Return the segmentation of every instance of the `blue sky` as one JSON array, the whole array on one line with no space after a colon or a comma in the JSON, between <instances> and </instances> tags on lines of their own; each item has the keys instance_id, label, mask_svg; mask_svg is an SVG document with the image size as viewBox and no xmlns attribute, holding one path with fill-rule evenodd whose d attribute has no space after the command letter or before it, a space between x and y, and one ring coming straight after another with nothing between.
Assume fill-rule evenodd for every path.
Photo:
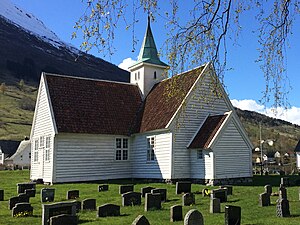
<instances>
[{"instance_id":1,"label":"blue sky","mask_svg":"<svg viewBox=\"0 0 300 225\"><path fill-rule=\"evenodd\" d=\"M300 99L299 93L300 77L299 73L300 69L299 55L300 53L300 19L296 21L293 28L293 36L290 37L290 47L287 51L287 72L292 88L288 96L291 108L285 111L279 107L277 115L272 114L272 111L269 105L264 106L259 104L265 85L263 74L255 62L258 57L257 47L258 48L256 35L252 31L256 29L254 20L252 20L253 16L250 11L242 15L241 22L242 30L236 46L228 41L228 68L233 68L225 73L225 80L226 90L234 105L242 109L257 111L271 116L280 118L300 125ZM31 12L45 24L50 29L57 34L60 39L73 45L78 48L82 40L79 39L71 40L71 35L74 30L73 27L78 18L84 13L85 5L79 0L53 0L49 1L33 0L10 0L25 10ZM132 52L132 36L131 31L119 30L116 31L117 35L115 41L116 53L109 58L103 58L117 65L123 62L123 60L128 58L136 60L145 30L146 26L146 13L144 17L139 17L140 20L136 27L136 36L139 41L137 45L137 51ZM156 43L158 48L162 47L167 34L163 30L165 21L159 17L156 22L152 23L152 29ZM102 58L104 57L98 54L95 50L90 53Z\"/></svg>"}]
</instances>

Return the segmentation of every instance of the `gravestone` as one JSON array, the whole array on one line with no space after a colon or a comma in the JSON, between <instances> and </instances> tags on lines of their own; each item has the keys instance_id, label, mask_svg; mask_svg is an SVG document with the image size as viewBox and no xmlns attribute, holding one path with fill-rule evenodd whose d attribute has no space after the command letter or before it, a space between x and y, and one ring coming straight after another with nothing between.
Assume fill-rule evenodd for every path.
<instances>
[{"instance_id":1,"label":"gravestone","mask_svg":"<svg viewBox=\"0 0 300 225\"><path fill-rule=\"evenodd\" d=\"M15 217L23 217L32 216L33 214L33 208L30 203L17 203L12 209L12 216Z\"/></svg>"},{"instance_id":2,"label":"gravestone","mask_svg":"<svg viewBox=\"0 0 300 225\"><path fill-rule=\"evenodd\" d=\"M266 185L264 186L265 192L266 193L270 195L272 194L272 186L268 184L269 185Z\"/></svg>"},{"instance_id":3,"label":"gravestone","mask_svg":"<svg viewBox=\"0 0 300 225\"><path fill-rule=\"evenodd\" d=\"M138 215L140 216L136 217L132 224L133 225L150 225L150 224L147 218L143 215Z\"/></svg>"},{"instance_id":4,"label":"gravestone","mask_svg":"<svg viewBox=\"0 0 300 225\"><path fill-rule=\"evenodd\" d=\"M277 200L276 209L276 215L279 217L289 217L290 215L289 205L289 201L286 199L279 199Z\"/></svg>"},{"instance_id":5,"label":"gravestone","mask_svg":"<svg viewBox=\"0 0 300 225\"><path fill-rule=\"evenodd\" d=\"M175 205L171 207L170 210L170 221L173 222L177 221L181 221L183 220L182 207L181 205Z\"/></svg>"},{"instance_id":6,"label":"gravestone","mask_svg":"<svg viewBox=\"0 0 300 225\"><path fill-rule=\"evenodd\" d=\"M80 212L81 208L82 208L82 204L81 201L75 200L74 202L76 206L76 213Z\"/></svg>"},{"instance_id":7,"label":"gravestone","mask_svg":"<svg viewBox=\"0 0 300 225\"><path fill-rule=\"evenodd\" d=\"M36 189L26 189L25 192L26 195L30 197L35 197L36 193Z\"/></svg>"},{"instance_id":8,"label":"gravestone","mask_svg":"<svg viewBox=\"0 0 300 225\"><path fill-rule=\"evenodd\" d=\"M287 190L284 186L280 185L279 192L279 198L283 199L287 199Z\"/></svg>"},{"instance_id":9,"label":"gravestone","mask_svg":"<svg viewBox=\"0 0 300 225\"><path fill-rule=\"evenodd\" d=\"M156 210L162 209L161 208L161 196L158 192L158 194L146 193L145 200L145 211Z\"/></svg>"},{"instance_id":10,"label":"gravestone","mask_svg":"<svg viewBox=\"0 0 300 225\"><path fill-rule=\"evenodd\" d=\"M4 201L4 190L0 190L0 201Z\"/></svg>"},{"instance_id":11,"label":"gravestone","mask_svg":"<svg viewBox=\"0 0 300 225\"><path fill-rule=\"evenodd\" d=\"M122 206L128 206L141 205L141 193L135 192L128 192L123 194L122 195Z\"/></svg>"},{"instance_id":12,"label":"gravestone","mask_svg":"<svg viewBox=\"0 0 300 225\"><path fill-rule=\"evenodd\" d=\"M270 200L270 195L267 193L263 193L259 195L259 205L263 207L268 206L270 206L271 205Z\"/></svg>"},{"instance_id":13,"label":"gravestone","mask_svg":"<svg viewBox=\"0 0 300 225\"><path fill-rule=\"evenodd\" d=\"M130 184L132 185L120 185L119 188L119 194L123 194L127 192L133 192L134 190L134 185Z\"/></svg>"},{"instance_id":14,"label":"gravestone","mask_svg":"<svg viewBox=\"0 0 300 225\"><path fill-rule=\"evenodd\" d=\"M281 184L285 187L286 187L290 186L289 179L288 177L282 177L281 179L281 183L279 184Z\"/></svg>"},{"instance_id":15,"label":"gravestone","mask_svg":"<svg viewBox=\"0 0 300 225\"><path fill-rule=\"evenodd\" d=\"M42 189L41 190L41 202L53 202L55 197L55 189L51 188L44 188Z\"/></svg>"},{"instance_id":16,"label":"gravestone","mask_svg":"<svg viewBox=\"0 0 300 225\"><path fill-rule=\"evenodd\" d=\"M78 219L76 215L69 215L64 214L60 215L54 216L50 218L50 225L77 225L78 223Z\"/></svg>"},{"instance_id":17,"label":"gravestone","mask_svg":"<svg viewBox=\"0 0 300 225\"><path fill-rule=\"evenodd\" d=\"M61 202L49 204L42 204L42 225L49 225L50 223L50 218L54 216L62 215L66 214L67 215L76 216L76 205L75 201L71 202Z\"/></svg>"},{"instance_id":18,"label":"gravestone","mask_svg":"<svg viewBox=\"0 0 300 225\"><path fill-rule=\"evenodd\" d=\"M8 202L9 207L10 211L17 203L21 203L19 197L17 196L15 197L11 197Z\"/></svg>"},{"instance_id":19,"label":"gravestone","mask_svg":"<svg viewBox=\"0 0 300 225\"><path fill-rule=\"evenodd\" d=\"M230 195L232 195L233 191L233 186L231 185L223 185L219 187L222 189L228 190L227 191L227 196Z\"/></svg>"},{"instance_id":20,"label":"gravestone","mask_svg":"<svg viewBox=\"0 0 300 225\"><path fill-rule=\"evenodd\" d=\"M162 202L166 202L167 200L167 189L159 188L158 188L151 190L152 195L153 194L158 194L158 192L161 196L161 200Z\"/></svg>"},{"instance_id":21,"label":"gravestone","mask_svg":"<svg viewBox=\"0 0 300 225\"><path fill-rule=\"evenodd\" d=\"M109 185L107 184L102 184L104 185L99 185L98 188L98 192L108 191L109 187Z\"/></svg>"},{"instance_id":22,"label":"gravestone","mask_svg":"<svg viewBox=\"0 0 300 225\"><path fill-rule=\"evenodd\" d=\"M17 186L17 192L18 194L25 193L25 190L28 189L36 189L36 183L31 182L29 183L18 183Z\"/></svg>"},{"instance_id":23,"label":"gravestone","mask_svg":"<svg viewBox=\"0 0 300 225\"><path fill-rule=\"evenodd\" d=\"M211 198L210 201L210 213L219 213L221 212L221 208L220 199L216 198Z\"/></svg>"},{"instance_id":24,"label":"gravestone","mask_svg":"<svg viewBox=\"0 0 300 225\"><path fill-rule=\"evenodd\" d=\"M199 211L195 209L190 209L192 210L189 210L185 216L184 221L184 225L204 225L204 220L202 215Z\"/></svg>"},{"instance_id":25,"label":"gravestone","mask_svg":"<svg viewBox=\"0 0 300 225\"><path fill-rule=\"evenodd\" d=\"M224 189L216 189L212 190L211 194L211 198L219 198L221 203L223 202L227 202L227 191Z\"/></svg>"},{"instance_id":26,"label":"gravestone","mask_svg":"<svg viewBox=\"0 0 300 225\"><path fill-rule=\"evenodd\" d=\"M209 197L210 195L210 190L206 188L205 187L202 191L202 196L205 197Z\"/></svg>"},{"instance_id":27,"label":"gravestone","mask_svg":"<svg viewBox=\"0 0 300 225\"><path fill-rule=\"evenodd\" d=\"M70 190L68 191L67 192L67 200L79 198L79 190Z\"/></svg>"},{"instance_id":28,"label":"gravestone","mask_svg":"<svg viewBox=\"0 0 300 225\"><path fill-rule=\"evenodd\" d=\"M151 190L155 189L155 188L147 186L148 187L145 187L141 188L142 197L145 197L146 193L151 193Z\"/></svg>"},{"instance_id":29,"label":"gravestone","mask_svg":"<svg viewBox=\"0 0 300 225\"><path fill-rule=\"evenodd\" d=\"M186 182L180 181L182 182L176 182L176 194L186 193L190 193L191 191L191 182Z\"/></svg>"},{"instance_id":30,"label":"gravestone","mask_svg":"<svg viewBox=\"0 0 300 225\"><path fill-rule=\"evenodd\" d=\"M96 210L96 199L86 199L82 201L82 210Z\"/></svg>"},{"instance_id":31,"label":"gravestone","mask_svg":"<svg viewBox=\"0 0 300 225\"><path fill-rule=\"evenodd\" d=\"M120 206L112 204L105 204L98 207L98 217L107 217L116 216L120 216Z\"/></svg>"},{"instance_id":32,"label":"gravestone","mask_svg":"<svg viewBox=\"0 0 300 225\"><path fill-rule=\"evenodd\" d=\"M237 206L226 205L225 208L225 225L240 225L241 223L241 207Z\"/></svg>"},{"instance_id":33,"label":"gravestone","mask_svg":"<svg viewBox=\"0 0 300 225\"><path fill-rule=\"evenodd\" d=\"M195 204L195 197L193 193L186 193L182 195L182 205L185 206L189 206Z\"/></svg>"},{"instance_id":34,"label":"gravestone","mask_svg":"<svg viewBox=\"0 0 300 225\"><path fill-rule=\"evenodd\" d=\"M18 195L20 203L21 202L25 202L29 203L29 201L30 197L26 194L24 193L22 193Z\"/></svg>"}]
</instances>

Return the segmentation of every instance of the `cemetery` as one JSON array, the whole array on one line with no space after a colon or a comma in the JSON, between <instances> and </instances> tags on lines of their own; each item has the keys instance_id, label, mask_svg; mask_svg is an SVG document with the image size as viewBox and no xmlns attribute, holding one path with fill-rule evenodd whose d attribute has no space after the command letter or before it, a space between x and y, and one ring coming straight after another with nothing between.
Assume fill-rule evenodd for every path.
<instances>
[{"instance_id":1,"label":"cemetery","mask_svg":"<svg viewBox=\"0 0 300 225\"><path fill-rule=\"evenodd\" d=\"M286 178L278 176L254 176L253 183L217 186L207 186L200 184L196 184L185 181L172 184L160 183L149 183L137 180L108 180L101 182L57 184L53 185L36 184L30 183L28 177L30 171L0 171L0 224L40 224L44 225L65 224L85 224L89 225L104 224L121 224L150 224L154 225L175 224L187 225L196 224L214 225L247 224L262 224L266 225L283 224L299 224L300 216L300 201L299 176L290 176Z\"/></svg>"}]
</instances>

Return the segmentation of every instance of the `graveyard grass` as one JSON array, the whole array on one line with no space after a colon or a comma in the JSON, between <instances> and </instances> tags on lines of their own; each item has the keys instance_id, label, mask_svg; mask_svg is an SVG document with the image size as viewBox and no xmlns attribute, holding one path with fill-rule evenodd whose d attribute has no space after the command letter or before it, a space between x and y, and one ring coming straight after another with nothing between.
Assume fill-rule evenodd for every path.
<instances>
[{"instance_id":1,"label":"graveyard grass","mask_svg":"<svg viewBox=\"0 0 300 225\"><path fill-rule=\"evenodd\" d=\"M55 188L55 202L66 201L66 194L68 190L78 189L80 192L80 196L79 200L83 200L87 198L95 198L97 206L107 203L113 203L121 206L121 217L115 217L97 218L97 211L82 211L77 214L79 217L79 224L95 225L98 224L110 224L119 225L131 224L136 217L141 214L146 216L151 225L179 224L183 224L183 221L170 223L170 207L176 204L182 204L181 195L175 195L175 185L156 183L135 183L134 191L140 192L141 187L150 186L160 188L167 188L167 195L168 201L162 204L162 210L151 211L147 212L144 211L144 197L141 206L123 207L121 205L122 201L119 192L119 184L131 184L130 180L121 180L109 182L109 191L105 192L98 192L98 185L101 183L87 183L57 184L52 186L40 185L36 186L37 192L35 198L30 198L30 202L33 207L33 216L27 217L12 217L11 212L8 208L8 201L10 197L17 196L17 183L29 182L29 171L24 170L22 171L0 171L0 189L4 189L4 201L0 201L0 225L11 224L22 225L24 224L37 225L41 224L42 209L40 198L40 190L45 187ZM264 192L264 185L269 183L273 185L273 192L277 192L280 180L280 176L255 176L253 184L243 186L233 185L233 195L228 196L228 202L221 204L221 213L217 214L209 214L209 198L196 193L201 191L207 186L195 184L192 185L192 190L195 194L195 205L183 207L183 217L191 209L197 209L203 214L205 225L220 225L224 224L224 217L225 205L235 205L241 207L242 215L242 224L253 225L272 225L276 224L295 225L300 223L300 214L299 187L294 186L287 189L290 206L291 217L287 218L280 218L276 217L276 201L278 197L271 197L271 206L267 207L260 207L258 204L259 194ZM290 178L300 181L300 176L295 176ZM215 187L207 187L212 190Z\"/></svg>"}]
</instances>

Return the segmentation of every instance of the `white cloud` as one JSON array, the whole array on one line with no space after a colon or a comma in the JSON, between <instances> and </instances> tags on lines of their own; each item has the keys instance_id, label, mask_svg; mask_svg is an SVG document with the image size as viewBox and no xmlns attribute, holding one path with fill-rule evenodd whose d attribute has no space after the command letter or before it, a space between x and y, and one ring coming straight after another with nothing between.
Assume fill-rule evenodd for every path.
<instances>
[{"instance_id":1,"label":"white cloud","mask_svg":"<svg viewBox=\"0 0 300 225\"><path fill-rule=\"evenodd\" d=\"M264 114L271 117L284 120L292 123L300 125L300 108L294 106L290 108L286 109L282 108L283 107L273 108L269 108L257 103L255 100L247 99L243 100L239 100L233 99L231 101L234 106L243 110L255 111L259 113Z\"/></svg>"},{"instance_id":2,"label":"white cloud","mask_svg":"<svg viewBox=\"0 0 300 225\"><path fill-rule=\"evenodd\" d=\"M123 60L118 66L118 67L128 71L128 68L136 62L136 61L131 58L127 58Z\"/></svg>"}]
</instances>

